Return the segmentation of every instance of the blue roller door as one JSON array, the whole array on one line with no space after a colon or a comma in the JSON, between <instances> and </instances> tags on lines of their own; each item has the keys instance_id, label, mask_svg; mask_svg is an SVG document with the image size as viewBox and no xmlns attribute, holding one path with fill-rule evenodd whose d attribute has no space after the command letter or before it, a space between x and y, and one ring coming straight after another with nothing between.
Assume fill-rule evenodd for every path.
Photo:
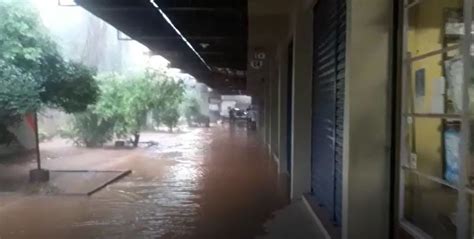
<instances>
[{"instance_id":1,"label":"blue roller door","mask_svg":"<svg viewBox=\"0 0 474 239\"><path fill-rule=\"evenodd\" d=\"M330 214L336 225L341 223L342 177L343 126L344 116L344 92L345 70L345 56L346 8L344 0L320 0L314 10L314 32L313 106L312 139L312 193L320 203Z\"/></svg>"}]
</instances>

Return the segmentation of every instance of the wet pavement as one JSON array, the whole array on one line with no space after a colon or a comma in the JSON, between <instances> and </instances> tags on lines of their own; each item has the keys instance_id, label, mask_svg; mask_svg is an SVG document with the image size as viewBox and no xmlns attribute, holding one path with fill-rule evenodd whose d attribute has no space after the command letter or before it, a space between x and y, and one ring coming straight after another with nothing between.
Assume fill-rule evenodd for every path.
<instances>
[{"instance_id":1,"label":"wet pavement","mask_svg":"<svg viewBox=\"0 0 474 239\"><path fill-rule=\"evenodd\" d=\"M274 218L265 223L265 228L269 232L266 236L258 237L258 239L325 239L331 238L328 233L324 230L322 225L317 221L308 209L308 207L304 201L300 199L301 200L296 200L286 207L276 212ZM334 238L340 238L339 236Z\"/></svg>"},{"instance_id":2,"label":"wet pavement","mask_svg":"<svg viewBox=\"0 0 474 239\"><path fill-rule=\"evenodd\" d=\"M92 150L61 147L48 147L43 154L46 168L54 169L109 170L133 170L132 174L109 186L91 197L72 197L11 193L0 193L0 239L33 238L136 238L248 239L264 235L263 223L271 217L272 213L283 206L285 202L284 194L278 185L276 167L266 154L264 148L254 136L249 134L243 129L228 129L218 126L210 129L194 129L184 133L166 135L149 133L142 136L144 141L150 140L160 142L157 146L133 150L96 149ZM30 164L3 166L3 172L13 168L20 176Z\"/></svg>"}]
</instances>

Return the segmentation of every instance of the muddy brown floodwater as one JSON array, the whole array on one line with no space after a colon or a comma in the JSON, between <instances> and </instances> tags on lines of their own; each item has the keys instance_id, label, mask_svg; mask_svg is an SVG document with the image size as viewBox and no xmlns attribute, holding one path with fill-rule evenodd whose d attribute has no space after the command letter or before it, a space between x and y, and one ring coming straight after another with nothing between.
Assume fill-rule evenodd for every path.
<instances>
[{"instance_id":1,"label":"muddy brown floodwater","mask_svg":"<svg viewBox=\"0 0 474 239\"><path fill-rule=\"evenodd\" d=\"M264 148L254 136L241 129L229 129L218 126L210 129L193 129L188 132L170 135L149 133L144 135L143 139L158 141L160 145L144 149L128 150L97 149L93 150L75 148L71 146L54 147L46 145L43 154L46 168L59 169L133 169L132 174L90 197L78 197L26 195L18 193L0 193L0 239L35 238L59 239L64 238L135 238L248 239L264 234L263 223L270 218L272 213L285 203L284 192L280 189L276 174L276 167L266 154ZM3 171L14 170L20 175L31 167L31 163L3 166Z\"/></svg>"}]
</instances>

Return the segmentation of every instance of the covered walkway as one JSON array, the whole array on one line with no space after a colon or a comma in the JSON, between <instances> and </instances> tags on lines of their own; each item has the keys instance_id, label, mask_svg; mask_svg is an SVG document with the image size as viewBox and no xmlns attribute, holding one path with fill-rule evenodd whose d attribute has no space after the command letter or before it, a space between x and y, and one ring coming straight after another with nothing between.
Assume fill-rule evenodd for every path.
<instances>
[{"instance_id":1,"label":"covered walkway","mask_svg":"<svg viewBox=\"0 0 474 239\"><path fill-rule=\"evenodd\" d=\"M22 194L14 193L4 193L0 199L0 238L12 239L17 238L254 238L265 234L264 222L271 218L273 212L284 207L286 200L284 190L279 189L275 162L268 157L266 151L254 135L250 135L243 129L232 129L219 126L209 129L194 129L177 135L159 136L152 133L145 135L146 139L160 137L165 144L154 147L121 151L121 156L115 155L109 150L99 150L84 156L84 152L70 150L67 156L53 158L46 161L47 167L51 169L71 168L95 170L114 170L133 169L132 174L91 197L62 197L45 192L39 195L28 192ZM19 168L23 165L0 165L0 170L9 171L12 167ZM77 157L82 154L83 162L78 162Z\"/></svg>"},{"instance_id":2,"label":"covered walkway","mask_svg":"<svg viewBox=\"0 0 474 239\"><path fill-rule=\"evenodd\" d=\"M205 115L213 109L230 110L224 99L240 95L251 96L250 107L255 133L220 125L209 129L193 129L181 134L172 135L160 133L142 134L142 142L155 141L161 144L133 150L115 150L101 149L85 152L73 147L43 153L47 169L133 170L133 174L90 197L50 196L59 190L54 187L47 188L44 196L33 195L27 188L23 194L8 193L0 197L0 238L103 238L280 239L331 238L337 239L422 238L473 238L474 169L472 139L472 80L473 1L293 0L67 0L73 3L61 5L61 0L57 3L64 7L81 7L116 28L116 41L138 41L149 49L146 56L163 56L175 67L206 85ZM32 166L25 164L0 164L0 188L16 188ZM325 234L318 230L318 224L325 228Z\"/></svg>"}]
</instances>

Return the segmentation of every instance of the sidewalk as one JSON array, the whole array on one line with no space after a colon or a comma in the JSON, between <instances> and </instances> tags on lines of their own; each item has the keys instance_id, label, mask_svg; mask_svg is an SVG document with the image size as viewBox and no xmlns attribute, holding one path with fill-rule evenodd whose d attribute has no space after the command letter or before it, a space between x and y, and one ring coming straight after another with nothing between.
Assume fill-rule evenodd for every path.
<instances>
[{"instance_id":1,"label":"sidewalk","mask_svg":"<svg viewBox=\"0 0 474 239\"><path fill-rule=\"evenodd\" d=\"M269 221L265 224L265 228L268 233L265 237L260 237L257 239L324 239L329 238L320 230L319 230L318 226L302 200L298 200L285 208L281 210L276 212L274 219Z\"/></svg>"}]
</instances>

